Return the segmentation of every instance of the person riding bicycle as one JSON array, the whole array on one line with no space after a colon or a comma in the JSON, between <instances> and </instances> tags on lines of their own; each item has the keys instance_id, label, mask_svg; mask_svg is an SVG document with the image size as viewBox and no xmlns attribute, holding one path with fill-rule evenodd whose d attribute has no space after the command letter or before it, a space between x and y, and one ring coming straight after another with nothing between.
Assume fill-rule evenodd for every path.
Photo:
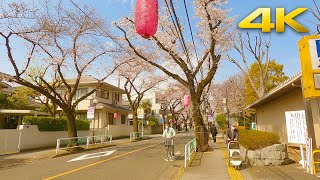
<instances>
[{"instance_id":1,"label":"person riding bicycle","mask_svg":"<svg viewBox=\"0 0 320 180\"><path fill-rule=\"evenodd\" d=\"M174 129L167 124L166 123L165 128L163 132L163 138L165 138L165 145L167 149L167 153L168 159L166 160L172 160L174 158L174 154L173 150L174 152L173 138L175 137L176 133Z\"/></svg>"}]
</instances>

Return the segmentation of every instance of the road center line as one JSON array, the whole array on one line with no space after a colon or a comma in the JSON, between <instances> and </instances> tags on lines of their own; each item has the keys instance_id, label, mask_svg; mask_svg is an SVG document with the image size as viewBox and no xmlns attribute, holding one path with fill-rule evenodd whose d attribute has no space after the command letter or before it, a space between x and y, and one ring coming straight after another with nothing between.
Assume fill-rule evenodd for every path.
<instances>
[{"instance_id":1,"label":"road center line","mask_svg":"<svg viewBox=\"0 0 320 180\"><path fill-rule=\"evenodd\" d=\"M160 143L154 144L149 146L132 151L119 155L103 160L97 162L84 166L68 171L57 175L46 178L43 180L49 180L53 179L69 174L85 169L102 163L115 159L121 157L143 150L157 145L162 144L162 142Z\"/></svg>"}]
</instances>

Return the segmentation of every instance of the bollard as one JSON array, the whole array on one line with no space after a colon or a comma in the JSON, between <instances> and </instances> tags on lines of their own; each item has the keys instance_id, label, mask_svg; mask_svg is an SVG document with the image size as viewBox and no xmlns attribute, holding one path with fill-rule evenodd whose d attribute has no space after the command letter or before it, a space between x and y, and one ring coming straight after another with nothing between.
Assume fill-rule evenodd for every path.
<instances>
[{"instance_id":1,"label":"bollard","mask_svg":"<svg viewBox=\"0 0 320 180\"><path fill-rule=\"evenodd\" d=\"M58 154L58 150L60 146L60 139L57 139L56 153L56 156Z\"/></svg>"}]
</instances>

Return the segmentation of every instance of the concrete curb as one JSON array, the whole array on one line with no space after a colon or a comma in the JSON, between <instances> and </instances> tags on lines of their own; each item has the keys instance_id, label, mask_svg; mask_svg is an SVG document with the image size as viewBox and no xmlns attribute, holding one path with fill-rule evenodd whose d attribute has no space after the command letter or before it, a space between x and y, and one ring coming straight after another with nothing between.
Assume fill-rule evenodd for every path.
<instances>
[{"instance_id":1,"label":"concrete curb","mask_svg":"<svg viewBox=\"0 0 320 180\"><path fill-rule=\"evenodd\" d=\"M184 161L180 166L178 170L175 175L170 179L172 180L180 180L184 174L185 170L184 165ZM198 152L196 152L192 154L191 157L191 161L187 163L187 167L191 167L190 166L192 163L195 157Z\"/></svg>"},{"instance_id":2,"label":"concrete curb","mask_svg":"<svg viewBox=\"0 0 320 180\"><path fill-rule=\"evenodd\" d=\"M178 170L175 175L170 179L172 180L180 180L184 173L185 169L183 166L183 164L181 165L180 166Z\"/></svg>"}]
</instances>

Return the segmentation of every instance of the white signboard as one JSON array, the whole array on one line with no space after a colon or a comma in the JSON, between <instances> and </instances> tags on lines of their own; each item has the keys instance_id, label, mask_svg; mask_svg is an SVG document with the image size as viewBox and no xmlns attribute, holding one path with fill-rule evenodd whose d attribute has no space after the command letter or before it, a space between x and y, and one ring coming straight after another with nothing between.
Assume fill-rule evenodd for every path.
<instances>
[{"instance_id":1,"label":"white signboard","mask_svg":"<svg viewBox=\"0 0 320 180\"><path fill-rule=\"evenodd\" d=\"M312 67L313 70L320 70L320 39L310 39L309 42L310 52Z\"/></svg>"},{"instance_id":2,"label":"white signboard","mask_svg":"<svg viewBox=\"0 0 320 180\"><path fill-rule=\"evenodd\" d=\"M286 120L287 133L288 137L288 141L289 143L300 144L306 144L307 132L306 120L305 115L305 111L303 110L299 111L291 111L285 112Z\"/></svg>"},{"instance_id":3,"label":"white signboard","mask_svg":"<svg viewBox=\"0 0 320 180\"><path fill-rule=\"evenodd\" d=\"M94 106L90 106L89 108L88 106L87 114L87 118L88 120L93 119L94 119L94 116L95 110Z\"/></svg>"}]
</instances>

